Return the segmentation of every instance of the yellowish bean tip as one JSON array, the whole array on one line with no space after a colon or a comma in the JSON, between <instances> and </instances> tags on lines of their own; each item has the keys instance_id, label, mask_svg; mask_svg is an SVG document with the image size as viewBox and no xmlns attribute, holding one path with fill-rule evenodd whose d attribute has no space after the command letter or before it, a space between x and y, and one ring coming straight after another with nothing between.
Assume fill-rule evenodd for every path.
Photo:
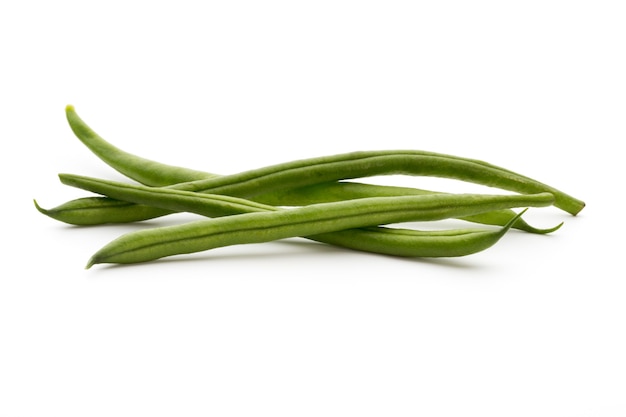
<instances>
[{"instance_id":1,"label":"yellowish bean tip","mask_svg":"<svg viewBox=\"0 0 626 417\"><path fill-rule=\"evenodd\" d=\"M571 214L575 216L581 212L579 211L581 211L585 208L586 204L586 203L581 201L578 208L577 209L572 211Z\"/></svg>"},{"instance_id":2,"label":"yellowish bean tip","mask_svg":"<svg viewBox=\"0 0 626 417\"><path fill-rule=\"evenodd\" d=\"M75 110L74 106L70 104L66 105L65 111L68 112L74 112Z\"/></svg>"}]
</instances>

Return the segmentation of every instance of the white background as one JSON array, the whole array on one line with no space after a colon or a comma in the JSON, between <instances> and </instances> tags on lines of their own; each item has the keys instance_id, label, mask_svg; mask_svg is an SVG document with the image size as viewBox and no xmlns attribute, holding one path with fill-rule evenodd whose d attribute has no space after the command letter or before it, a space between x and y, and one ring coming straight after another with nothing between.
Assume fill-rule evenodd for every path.
<instances>
[{"instance_id":1,"label":"white background","mask_svg":"<svg viewBox=\"0 0 626 417\"><path fill-rule=\"evenodd\" d=\"M623 265L624 152L626 101L626 12L621 1L434 2L368 1L91 2L63 1L3 2L0 8L0 131L2 164L3 264L0 282L0 416L604 416L626 416L626 276ZM565 221L563 228L549 237L511 231L496 247L470 257L444 260L407 260L341 250L299 239L227 248L135 266L83 268L92 252L127 231L196 219L184 214L137 225L79 228L58 223L35 212L32 199L49 208L86 193L60 185L55 174L65 172L125 180L82 146L65 124L64 105L71 104L98 133L121 148L159 161L225 174L301 158L372 149L421 149L481 159L547 182L588 202L577 218L551 208L529 210L525 218L538 227ZM385 183L446 190L476 190L463 184L419 178L389 177Z\"/></svg>"}]
</instances>

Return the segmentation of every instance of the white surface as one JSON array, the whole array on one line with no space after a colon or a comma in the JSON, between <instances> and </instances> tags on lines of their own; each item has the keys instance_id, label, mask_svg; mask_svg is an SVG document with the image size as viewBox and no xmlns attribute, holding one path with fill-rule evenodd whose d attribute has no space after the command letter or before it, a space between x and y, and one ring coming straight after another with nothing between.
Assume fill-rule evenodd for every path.
<instances>
[{"instance_id":1,"label":"white surface","mask_svg":"<svg viewBox=\"0 0 626 417\"><path fill-rule=\"evenodd\" d=\"M624 115L626 111L625 16L623 2L392 2L187 2L50 2L24 1L0 6L1 67L0 88L3 190L3 271L0 289L0 416L416 416L626 416L626 302L622 231ZM70 228L38 214L31 203L34 197L46 208L85 194L57 183L58 171L122 179L75 140L64 119L64 106L70 103L99 134L124 149L157 160L225 174L289 160L356 150L413 148L478 158L524 173L585 199L589 206L576 218L552 209L531 209L526 220L545 227L565 220L565 226L550 237L511 232L494 248L470 257L453 260L405 260L339 250L299 240L230 248L136 266L83 268L91 253L118 235L141 226ZM471 189L455 183L393 177L384 180L426 188ZM183 215L147 223L156 225L188 220Z\"/></svg>"}]
</instances>

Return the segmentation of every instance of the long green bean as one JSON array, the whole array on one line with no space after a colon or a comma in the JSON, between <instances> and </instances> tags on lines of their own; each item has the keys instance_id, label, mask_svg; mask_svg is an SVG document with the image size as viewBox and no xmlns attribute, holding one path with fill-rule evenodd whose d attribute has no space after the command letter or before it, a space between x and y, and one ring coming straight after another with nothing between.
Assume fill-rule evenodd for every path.
<instances>
[{"instance_id":1,"label":"long green bean","mask_svg":"<svg viewBox=\"0 0 626 417\"><path fill-rule=\"evenodd\" d=\"M554 188L528 178L497 167L460 158L426 152L406 150L408 151L363 151L294 161L230 175L176 184L172 188L190 191L232 195L249 198L269 191L294 188L338 180L384 175L399 174L434 176L462 180L524 194L548 192L554 195L555 199L554 205L573 214L577 213L584 207L584 203Z\"/></svg>"},{"instance_id":2,"label":"long green bean","mask_svg":"<svg viewBox=\"0 0 626 417\"><path fill-rule=\"evenodd\" d=\"M80 118L73 105L67 105L66 110L66 117L72 130L79 139L97 156L112 167L125 175L145 185L158 186L165 186L217 177L219 175L161 163L131 154L116 147L102 138ZM577 212L584 207L584 203L551 187L507 169L490 164L480 160L422 151L373 151L356 153L372 156L391 156L404 153L408 156L443 158L442 162L453 161L471 166L481 166L488 170L493 170L502 175L510 175L510 180L524 183L523 187L529 188L537 187L529 191L518 190L519 186L514 184L508 184L513 188L507 188L498 184L502 179L466 178L462 175L441 173L443 177L454 178L523 193L528 192L551 192L555 197L559 208L559 200L566 201L565 205L571 206L571 210ZM336 162L331 160L354 154L346 154L327 157L315 158L267 167L263 169L245 172L239 175L247 181L259 174L263 175L274 174L272 171L283 166L287 169L301 168L303 165ZM439 176L437 172L431 173L419 173L420 168L409 168L404 173L402 167L398 167L398 172L394 172L393 167L383 166L380 172L360 176L384 175L398 173L414 174L410 171L414 171L419 175L428 175ZM264 189L251 194L246 192L246 196L262 194L268 192ZM311 184L320 184L317 180ZM285 189L283 184L278 189ZM232 182L227 178L226 183Z\"/></svg>"},{"instance_id":3,"label":"long green bean","mask_svg":"<svg viewBox=\"0 0 626 417\"><path fill-rule=\"evenodd\" d=\"M160 180L164 182L175 183L174 187L187 190L208 192L216 194L226 193L243 197L249 197L275 190L281 190L345 179L395 174L424 175L455 179L521 193L549 192L555 196L555 206L573 214L577 213L585 206L583 202L555 188L512 171L479 160L430 152L411 150L365 151L299 160L275 165L231 175L210 177L181 184L182 177L195 177L199 175L215 175L161 164L140 158L147 165L146 169L150 182ZM67 120L75 120L71 125L76 133L81 125L91 133L82 137L83 142L96 149L96 144L104 149L97 154L107 157L108 163L118 169L127 169L138 165L136 156L117 150L100 138L79 119L71 106ZM118 155L119 162L113 162L113 155ZM128 159L125 163L119 155L124 156ZM176 173L181 171L185 174L179 176ZM167 176L166 181L161 178Z\"/></svg>"},{"instance_id":4,"label":"long green bean","mask_svg":"<svg viewBox=\"0 0 626 417\"><path fill-rule=\"evenodd\" d=\"M106 245L91 258L87 267L100 263L131 263L149 261L167 256L197 252L224 246L249 243L257 243L298 236L309 236L370 226L411 221L431 221L470 215L495 209L519 207L540 207L554 204L554 197L550 192L525 195L486 195L478 194L383 197L366 198L357 200L318 204L291 209L235 215L152 229L126 234Z\"/></svg>"}]
</instances>

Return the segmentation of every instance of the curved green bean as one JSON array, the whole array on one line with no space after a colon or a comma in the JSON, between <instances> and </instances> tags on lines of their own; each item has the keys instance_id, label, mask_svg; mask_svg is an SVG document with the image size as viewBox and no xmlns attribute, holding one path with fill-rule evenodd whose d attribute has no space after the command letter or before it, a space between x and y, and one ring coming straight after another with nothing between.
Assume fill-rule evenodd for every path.
<instances>
[{"instance_id":1,"label":"curved green bean","mask_svg":"<svg viewBox=\"0 0 626 417\"><path fill-rule=\"evenodd\" d=\"M383 197L364 198L359 200L324 203L284 210L241 214L146 230L126 234L108 244L92 256L86 268L101 263L131 263L147 261L173 255L197 252L230 245L266 242L289 237L304 236L310 237L316 235L363 227L411 221L432 221L474 214L495 209L519 207L540 207L554 204L554 195L547 193L524 195L486 195L478 194Z\"/></svg>"},{"instance_id":2,"label":"curved green bean","mask_svg":"<svg viewBox=\"0 0 626 417\"><path fill-rule=\"evenodd\" d=\"M465 159L427 152L406 150L407 151L364 151L299 160L271 166L235 174L176 184L172 188L190 191L232 195L249 198L275 190L282 190L345 179L398 174L433 176L461 180L525 194L548 192L555 196L555 206L576 215L584 206L584 203L554 188L531 179L494 166Z\"/></svg>"},{"instance_id":3,"label":"curved green bean","mask_svg":"<svg viewBox=\"0 0 626 417\"><path fill-rule=\"evenodd\" d=\"M134 179L147 185L162 185L177 184L189 178L202 179L209 177L213 179L216 175L160 163L141 158L123 151L107 142L94 132L76 113L72 106L68 106L66 110L68 121L72 129L79 139L100 158L115 169ZM584 203L543 184L505 169L477 160L419 151L407 151L414 156L429 157L436 157L445 160L453 161L461 166L465 164L474 169L478 169L482 176L494 174L489 170L494 170L511 181L526 182L526 192L533 192L547 191L555 195L557 199L567 200L578 211L584 207ZM281 181L279 189L275 187L263 188L252 193L239 194L235 191L236 195L249 198L257 195L261 201L273 200L275 204L284 205L293 193L289 190L285 190L285 182ZM333 157L323 157L277 165L243 173L237 175L249 181L251 176L272 174L272 170L282 167L287 169L302 168L302 164L319 164L326 158L328 163L333 159L338 159L340 155ZM387 187L381 186L370 186L367 191L376 194L366 196L388 195ZM318 184L323 187L333 187L332 183L321 181L317 178L304 181L309 183ZM467 180L493 186L492 180L478 179L465 179ZM366 173L363 176L393 173L393 167L388 167L389 171ZM371 155L393 154L394 150L389 152L370 152ZM213 193L222 193L212 188L205 191ZM511 191L525 192L513 186ZM316 173L309 173L309 177L314 177ZM342 178L336 174L334 180ZM293 178L293 172L286 176ZM298 186L286 188L295 188L297 193ZM480 170L481 165L486 171ZM493 224L486 220L486 224ZM440 175L435 172L431 175ZM512 217L514 213L507 214ZM343 191L347 192L344 185ZM442 176L448 176L444 172ZM416 190L419 194L422 190ZM531 190L532 187L539 187ZM457 177L453 175L448 177Z\"/></svg>"},{"instance_id":4,"label":"curved green bean","mask_svg":"<svg viewBox=\"0 0 626 417\"><path fill-rule=\"evenodd\" d=\"M105 140L94 131L76 112L74 106L66 105L66 118L70 127L78 139L97 156L114 169L132 179L145 185L156 186L165 186L219 176L215 174L162 163L144 158L124 151ZM469 161L491 167L495 166L479 160L465 158L448 155L442 155L448 158ZM499 170L519 175L511 171L497 166ZM441 155L432 153L424 153L426 154Z\"/></svg>"},{"instance_id":5,"label":"curved green bean","mask_svg":"<svg viewBox=\"0 0 626 417\"><path fill-rule=\"evenodd\" d=\"M97 156L119 172L143 184L155 186L166 186L195 179L212 178L215 174L164 164L133 155L114 146L102 138L79 117L73 106L66 106L67 120L76 136ZM419 195L435 192L420 189L362 184L347 182L334 182L263 194L253 199L264 203L279 206L293 206L378 196ZM106 223L123 223L143 220L170 214L169 210L160 210L153 209L152 213L144 206L133 207L126 202L104 197L88 197L71 201L50 209L44 209L36 204L39 211L54 219L76 225L90 225ZM483 213L463 220L492 225L504 225L516 216L512 210L500 210L495 212ZM522 219L514 223L514 228L534 233L549 233L558 229L562 224L552 228L540 229L531 226Z\"/></svg>"}]
</instances>

